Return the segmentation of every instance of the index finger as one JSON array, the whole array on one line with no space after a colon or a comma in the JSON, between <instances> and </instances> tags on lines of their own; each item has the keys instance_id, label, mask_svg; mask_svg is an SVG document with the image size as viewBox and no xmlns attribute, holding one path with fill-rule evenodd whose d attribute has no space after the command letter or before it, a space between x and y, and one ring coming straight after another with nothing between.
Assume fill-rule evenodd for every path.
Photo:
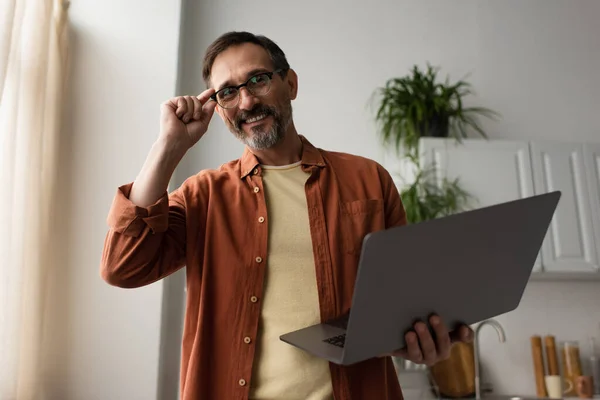
<instances>
[{"instance_id":1,"label":"index finger","mask_svg":"<svg viewBox=\"0 0 600 400\"><path fill-rule=\"evenodd\" d=\"M196 96L196 97L202 104L206 103L209 99L215 92L214 88L209 88L202 92L200 95Z\"/></svg>"}]
</instances>

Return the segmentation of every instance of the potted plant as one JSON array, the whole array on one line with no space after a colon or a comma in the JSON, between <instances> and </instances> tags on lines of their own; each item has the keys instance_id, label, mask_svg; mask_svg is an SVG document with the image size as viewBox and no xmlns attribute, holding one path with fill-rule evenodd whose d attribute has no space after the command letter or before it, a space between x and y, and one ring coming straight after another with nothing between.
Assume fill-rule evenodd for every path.
<instances>
[{"instance_id":1,"label":"potted plant","mask_svg":"<svg viewBox=\"0 0 600 400\"><path fill-rule=\"evenodd\" d=\"M394 144L396 152L408 158L413 167L415 177L413 182L401 189L401 196L407 212L408 223L416 223L449 215L463 210L471 204L472 196L460 187L458 179L451 181L443 179L441 183L435 181L431 176L434 166L422 167L419 161L418 142L421 137L453 137L459 142L468 135L470 129L487 138L477 119L478 116L493 118L499 115L486 107L464 107L464 97L473 93L470 84L462 79L450 85L448 77L444 84L437 81L437 69L428 64L426 71L422 71L415 65L408 76L389 79L384 87L378 89L374 94L380 94L380 102L375 116L384 144Z\"/></svg>"},{"instance_id":2,"label":"potted plant","mask_svg":"<svg viewBox=\"0 0 600 400\"><path fill-rule=\"evenodd\" d=\"M406 213L408 223L412 224L434 219L445 216L464 210L472 204L473 199L471 195L460 186L458 178L451 181L444 178L441 183L436 183L434 179L431 175L435 172L433 168L425 169L416 166L417 171L413 182L401 189L400 194Z\"/></svg>"},{"instance_id":3,"label":"potted plant","mask_svg":"<svg viewBox=\"0 0 600 400\"><path fill-rule=\"evenodd\" d=\"M420 137L453 137L459 141L467 136L469 128L487 138L478 121L477 116L494 117L498 115L486 107L464 107L464 97L473 93L470 84L462 79L450 85L448 77L444 83L438 82L438 70L427 63L427 68L425 72L415 65L408 76L389 79L384 87L379 88L375 94L380 96L380 101L375 120L380 124L380 132L385 143L393 143L398 151L402 146L407 153L416 150Z\"/></svg>"}]
</instances>

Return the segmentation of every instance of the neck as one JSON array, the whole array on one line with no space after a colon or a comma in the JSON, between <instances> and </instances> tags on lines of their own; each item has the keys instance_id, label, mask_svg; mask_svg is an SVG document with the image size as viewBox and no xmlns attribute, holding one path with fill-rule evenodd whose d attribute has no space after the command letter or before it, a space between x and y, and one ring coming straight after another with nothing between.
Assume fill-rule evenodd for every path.
<instances>
[{"instance_id":1,"label":"neck","mask_svg":"<svg viewBox=\"0 0 600 400\"><path fill-rule=\"evenodd\" d=\"M257 158L261 164L266 165L279 166L292 164L301 160L302 150L302 142L292 122L283 138L274 146L270 148L261 150L255 149L250 149Z\"/></svg>"}]
</instances>

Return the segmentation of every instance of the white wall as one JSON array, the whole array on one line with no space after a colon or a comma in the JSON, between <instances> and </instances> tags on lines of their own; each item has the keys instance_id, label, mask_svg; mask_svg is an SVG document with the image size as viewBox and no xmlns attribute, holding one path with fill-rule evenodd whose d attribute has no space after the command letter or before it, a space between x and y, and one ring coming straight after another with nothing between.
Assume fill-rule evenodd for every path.
<instances>
[{"instance_id":1,"label":"white wall","mask_svg":"<svg viewBox=\"0 0 600 400\"><path fill-rule=\"evenodd\" d=\"M65 268L54 280L49 296L53 313L49 321L48 399L75 400L105 400L112 399L145 400L157 398L159 345L163 285L159 283L137 290L125 290L112 287L102 281L99 275L99 261L107 227L106 216L117 187L134 179L158 133L159 106L162 101L174 95L176 86L180 6L179 0L131 1L110 1L79 0L71 2L70 13L73 29L71 92L72 98L67 111L67 135L61 161L62 208L57 211L63 215L64 225L57 227L57 234L69 235L69 240L62 252Z\"/></svg>"},{"instance_id":2,"label":"white wall","mask_svg":"<svg viewBox=\"0 0 600 400\"><path fill-rule=\"evenodd\" d=\"M247 7L234 0L222 0L218 2L192 2L185 7L186 23L183 32L181 78L183 91L191 94L201 92L201 60L205 47L220 34L230 30L247 30L268 35L282 47L299 76L299 97L293 104L297 128L318 146L363 155L383 162L383 152L374 129L373 114L366 106L374 89L391 77L402 75L415 63L422 66L428 61L443 68L441 73L459 79L468 73L479 96L472 101L492 108L504 115L500 122L484 122L491 138L538 138L600 141L600 128L597 115L600 102L600 30L595 22L600 11L600 2L592 0L563 1L557 0L503 1L463 0L354 2L353 6L319 0L296 2L256 1ZM506 393L535 394L529 335L553 333L560 339L585 340L588 334L600 335L600 287L598 283L574 282L555 283L538 282L530 284L519 310L499 318L506 328L508 343L497 345L493 330L482 331L482 356L489 375L498 391ZM241 155L241 148L219 119L212 123L210 132L188 156L179 171L178 181L202 168L213 167Z\"/></svg>"}]
</instances>

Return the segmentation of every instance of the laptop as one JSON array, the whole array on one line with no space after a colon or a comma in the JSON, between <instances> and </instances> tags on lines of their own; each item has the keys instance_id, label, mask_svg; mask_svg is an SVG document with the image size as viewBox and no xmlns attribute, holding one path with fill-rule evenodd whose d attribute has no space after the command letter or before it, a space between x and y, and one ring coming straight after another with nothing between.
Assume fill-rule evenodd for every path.
<instances>
[{"instance_id":1,"label":"laptop","mask_svg":"<svg viewBox=\"0 0 600 400\"><path fill-rule=\"evenodd\" d=\"M349 365L398 350L405 346L404 336L417 320L428 321L428 316L437 313L451 330L462 324L470 325L515 310L520 302L561 195L560 190L548 193L502 203L420 223L369 233L363 240L351 306L347 313L333 320L300 329L280 336L280 340L338 365Z\"/></svg>"}]
</instances>

